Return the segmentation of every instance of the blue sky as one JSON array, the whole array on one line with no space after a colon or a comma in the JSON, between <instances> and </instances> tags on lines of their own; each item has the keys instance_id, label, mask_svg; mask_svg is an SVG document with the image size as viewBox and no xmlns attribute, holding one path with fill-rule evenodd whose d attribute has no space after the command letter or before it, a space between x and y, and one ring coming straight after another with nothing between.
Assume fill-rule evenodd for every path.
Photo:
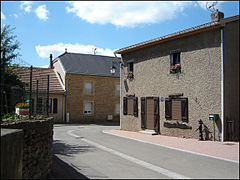
<instances>
[{"instance_id":1,"label":"blue sky","mask_svg":"<svg viewBox=\"0 0 240 180\"><path fill-rule=\"evenodd\" d=\"M114 56L112 51L128 46L176 32L199 25L207 23L211 21L210 14L212 13L206 9L206 1L144 1L84 1L1 1L1 26L8 25L15 28L14 33L21 45L20 51L21 57L15 62L25 65L32 65L35 67L43 67L49 64L49 53L53 54L53 58L55 58L64 52L66 47L68 52L92 54L97 47L96 54L103 55ZM224 13L224 17L239 15L239 1L218 1L215 8Z\"/></svg>"}]
</instances>

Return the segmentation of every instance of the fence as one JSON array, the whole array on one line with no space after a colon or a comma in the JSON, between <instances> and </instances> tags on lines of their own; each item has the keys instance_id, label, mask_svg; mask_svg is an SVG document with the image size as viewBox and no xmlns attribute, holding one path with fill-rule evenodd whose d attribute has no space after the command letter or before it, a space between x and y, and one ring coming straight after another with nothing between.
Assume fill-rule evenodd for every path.
<instances>
[{"instance_id":1,"label":"fence","mask_svg":"<svg viewBox=\"0 0 240 180\"><path fill-rule=\"evenodd\" d=\"M51 113L51 103L52 103L49 99L49 75L45 74L37 68L30 67L26 67L8 66L5 67L3 63L1 63L1 119L4 114L15 114L15 105L18 103L29 103L30 106L29 111L29 117L30 119L38 115L44 115L49 116L49 113Z\"/></svg>"}]
</instances>

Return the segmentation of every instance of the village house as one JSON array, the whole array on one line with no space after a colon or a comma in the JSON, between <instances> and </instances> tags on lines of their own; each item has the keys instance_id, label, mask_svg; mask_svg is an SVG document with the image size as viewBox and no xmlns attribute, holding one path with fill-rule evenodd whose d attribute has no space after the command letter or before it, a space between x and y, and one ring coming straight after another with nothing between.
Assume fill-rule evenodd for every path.
<instances>
[{"instance_id":1,"label":"village house","mask_svg":"<svg viewBox=\"0 0 240 180\"><path fill-rule=\"evenodd\" d=\"M122 55L120 76L121 76L121 106L120 120L121 130L151 132L171 136L191 138L199 139L199 126L201 125L203 132L203 138L206 140L229 141L239 141L239 15L231 17L225 18L223 13L217 10L211 14L211 22L194 27L161 37L120 49L113 53Z\"/></svg>"},{"instance_id":2,"label":"village house","mask_svg":"<svg viewBox=\"0 0 240 180\"><path fill-rule=\"evenodd\" d=\"M114 57L105 56L88 54L72 53L65 51L66 52L52 60L51 54L50 56L50 68L52 68L56 74L58 78L61 85L65 91L65 95L63 101L63 108L64 114L63 121L73 123L101 122L108 121L114 121L119 122L120 114L120 73L119 66L120 58Z\"/></svg>"},{"instance_id":3,"label":"village house","mask_svg":"<svg viewBox=\"0 0 240 180\"><path fill-rule=\"evenodd\" d=\"M48 112L50 116L54 117L54 122L62 122L64 114L63 113L63 100L65 96L65 91L58 80L58 79L53 69L49 68L43 68L33 67L32 70L32 92L31 96L32 102L31 100L32 106L32 112L31 112L33 115L38 114L42 114L46 115L47 113L47 100L49 96L49 99ZM13 72L17 74L19 79L27 85L25 87L26 97L24 98L29 99L30 97L30 85L31 87L30 78L30 71L31 73L30 67L18 67L20 68L15 68ZM19 92L17 87L12 87L11 91L12 97L10 103L14 105L21 99L19 96L22 96ZM48 90L48 75L49 77L49 93Z\"/></svg>"}]
</instances>

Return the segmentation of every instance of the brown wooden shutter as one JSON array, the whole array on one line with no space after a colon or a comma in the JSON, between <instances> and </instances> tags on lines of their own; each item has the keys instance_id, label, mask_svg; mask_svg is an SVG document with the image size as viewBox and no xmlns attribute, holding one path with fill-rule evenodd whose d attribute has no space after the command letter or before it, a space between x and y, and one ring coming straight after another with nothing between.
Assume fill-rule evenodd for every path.
<instances>
[{"instance_id":1,"label":"brown wooden shutter","mask_svg":"<svg viewBox=\"0 0 240 180\"><path fill-rule=\"evenodd\" d=\"M182 120L182 111L181 104L181 100L177 99L179 100L174 100L173 98L172 103L172 119L175 120Z\"/></svg>"},{"instance_id":2,"label":"brown wooden shutter","mask_svg":"<svg viewBox=\"0 0 240 180\"><path fill-rule=\"evenodd\" d=\"M138 98L136 97L135 96L133 104L134 108L133 106L134 110L134 112L133 113L135 117L138 117Z\"/></svg>"},{"instance_id":3,"label":"brown wooden shutter","mask_svg":"<svg viewBox=\"0 0 240 180\"><path fill-rule=\"evenodd\" d=\"M182 98L181 101L181 107L182 121L188 122L188 98Z\"/></svg>"},{"instance_id":4,"label":"brown wooden shutter","mask_svg":"<svg viewBox=\"0 0 240 180\"><path fill-rule=\"evenodd\" d=\"M127 102L128 98L127 97L123 97L123 114L126 115L127 115Z\"/></svg>"},{"instance_id":5,"label":"brown wooden shutter","mask_svg":"<svg viewBox=\"0 0 240 180\"><path fill-rule=\"evenodd\" d=\"M134 109L134 103L133 105L134 101L134 98L130 97L128 97L127 106L127 114L129 115L133 115Z\"/></svg>"},{"instance_id":6,"label":"brown wooden shutter","mask_svg":"<svg viewBox=\"0 0 240 180\"><path fill-rule=\"evenodd\" d=\"M146 128L146 111L145 113L146 105L146 98L145 97L141 97L141 128L144 129Z\"/></svg>"},{"instance_id":7,"label":"brown wooden shutter","mask_svg":"<svg viewBox=\"0 0 240 180\"><path fill-rule=\"evenodd\" d=\"M165 98L165 118L168 120L172 119L172 99L170 98Z\"/></svg>"},{"instance_id":8,"label":"brown wooden shutter","mask_svg":"<svg viewBox=\"0 0 240 180\"><path fill-rule=\"evenodd\" d=\"M154 130L157 132L159 132L159 97L154 97Z\"/></svg>"}]
</instances>

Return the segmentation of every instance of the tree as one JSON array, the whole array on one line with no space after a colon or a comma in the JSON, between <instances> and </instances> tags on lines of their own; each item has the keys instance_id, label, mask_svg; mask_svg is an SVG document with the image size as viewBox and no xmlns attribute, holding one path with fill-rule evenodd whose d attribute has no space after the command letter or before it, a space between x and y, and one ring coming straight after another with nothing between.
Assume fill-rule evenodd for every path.
<instances>
[{"instance_id":1,"label":"tree","mask_svg":"<svg viewBox=\"0 0 240 180\"><path fill-rule=\"evenodd\" d=\"M12 34L15 29L16 28L11 28L10 25L6 25L2 28L1 33L1 62L0 64L1 76L0 80L1 90L0 94L1 98L1 119L4 111L6 114L8 111L7 101L10 97L11 86L17 85L23 88L23 84L12 71L12 67L10 67L12 60L18 58L16 57L20 56L19 52L16 51L20 49L20 45L19 43L16 39L16 35L12 35Z\"/></svg>"},{"instance_id":2,"label":"tree","mask_svg":"<svg viewBox=\"0 0 240 180\"><path fill-rule=\"evenodd\" d=\"M14 38L16 38L16 35L12 35L12 34L15 29L16 28L11 28L10 25L6 25L2 28L1 35L1 65L3 65L3 52L5 49L5 63L6 65L10 65L11 61L16 58L21 54L15 51L20 49L20 45L18 41Z\"/></svg>"}]
</instances>

